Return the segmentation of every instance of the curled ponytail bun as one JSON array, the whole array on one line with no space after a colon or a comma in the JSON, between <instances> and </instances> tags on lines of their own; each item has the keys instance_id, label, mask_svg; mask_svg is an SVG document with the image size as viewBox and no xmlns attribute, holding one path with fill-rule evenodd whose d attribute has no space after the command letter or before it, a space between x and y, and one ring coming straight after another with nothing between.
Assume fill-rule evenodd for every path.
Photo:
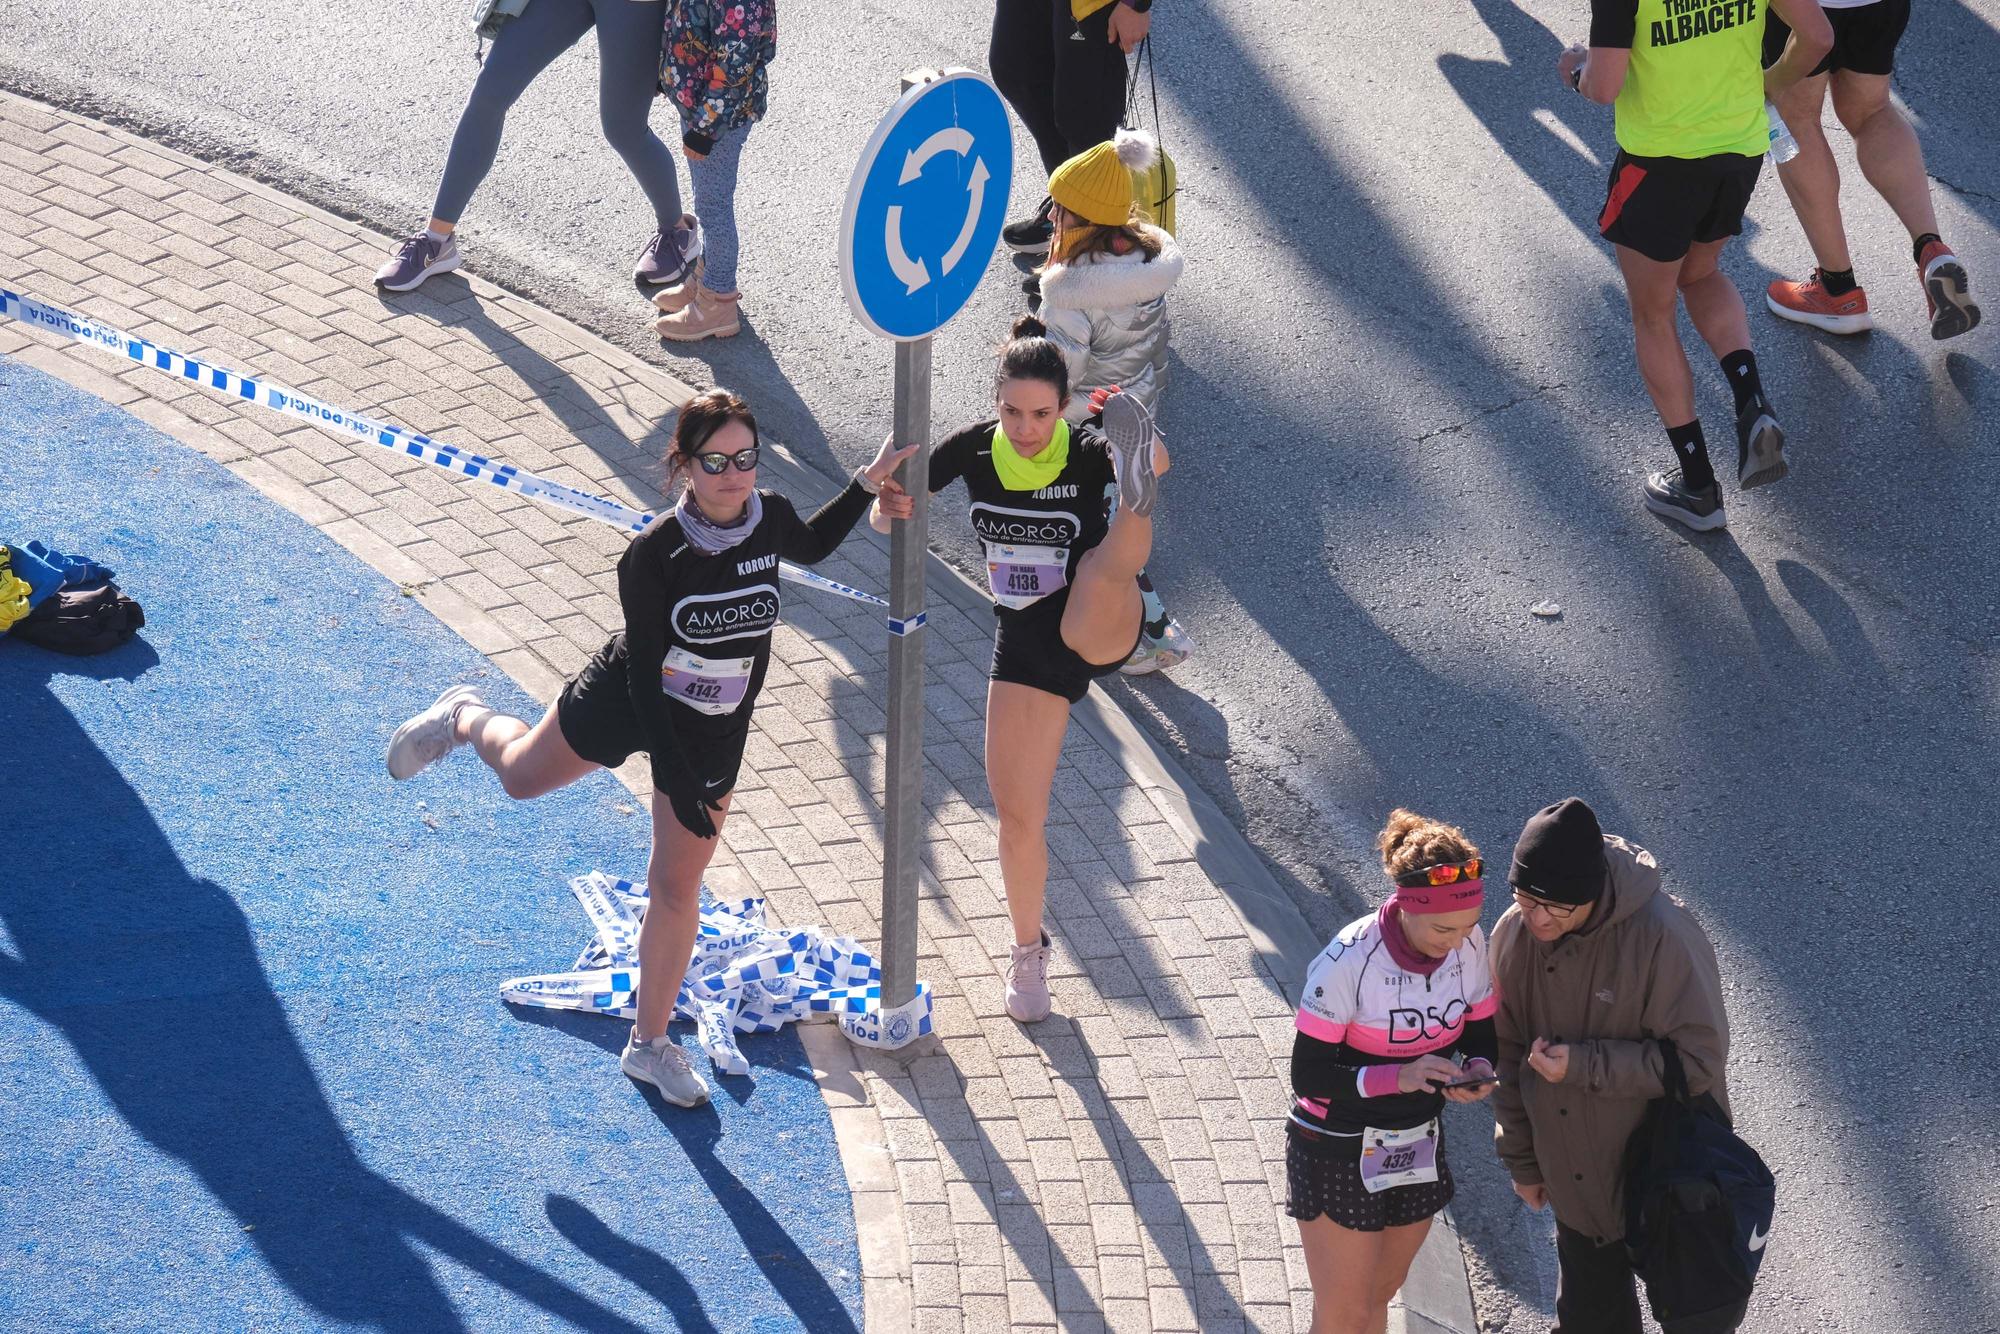
<instances>
[{"instance_id":1,"label":"curled ponytail bun","mask_svg":"<svg viewBox=\"0 0 2000 1334\"><path fill-rule=\"evenodd\" d=\"M1398 807L1390 815L1376 841L1384 869L1392 878L1403 873L1435 865L1464 862L1478 856L1478 850L1461 829Z\"/></svg>"},{"instance_id":2,"label":"curled ponytail bun","mask_svg":"<svg viewBox=\"0 0 2000 1334\"><path fill-rule=\"evenodd\" d=\"M1063 352L1047 335L1047 326L1034 316L1023 314L1012 323L1009 341L1001 347L995 386L996 395L1007 381L1017 379L1040 380L1052 386L1061 402L1067 403L1070 392L1069 372Z\"/></svg>"}]
</instances>

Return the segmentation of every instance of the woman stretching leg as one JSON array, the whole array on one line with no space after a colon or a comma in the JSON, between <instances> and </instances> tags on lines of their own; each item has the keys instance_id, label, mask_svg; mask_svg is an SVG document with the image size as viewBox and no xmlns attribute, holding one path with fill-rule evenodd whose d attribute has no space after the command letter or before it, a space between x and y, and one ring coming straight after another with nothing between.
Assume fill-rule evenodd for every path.
<instances>
[{"instance_id":1,"label":"woman stretching leg","mask_svg":"<svg viewBox=\"0 0 2000 1334\"><path fill-rule=\"evenodd\" d=\"M1046 978L1050 941L1042 926L1048 860L1044 826L1071 705L1082 698L1092 679L1115 672L1128 660L1141 633L1142 601L1136 578L1150 552L1157 477L1167 466L1148 412L1130 396L1114 395L1106 406L1104 433L1062 418L1070 392L1066 363L1038 320L1022 317L1002 353L995 391L996 416L938 444L929 467L933 493L962 478L968 490L972 524L985 546L998 628L989 686L984 762L999 821L999 854L1014 938L1006 996L1008 1012L1022 1023L1046 1018L1053 1005ZM1106 520L1102 497L1115 479L1122 499L1114 518ZM874 526L885 531L889 516L879 505Z\"/></svg>"},{"instance_id":2,"label":"woman stretching leg","mask_svg":"<svg viewBox=\"0 0 2000 1334\"><path fill-rule=\"evenodd\" d=\"M654 1084L668 1101L689 1107L707 1099L707 1086L666 1033L697 935L699 888L726 814L768 662L781 597L774 570L779 558L811 564L830 556L859 519L872 492L884 520L908 517L913 502L889 476L914 449L883 452L812 518L803 520L784 496L755 488L760 445L749 405L725 390L711 390L681 408L669 461L671 475L687 479L678 504L635 537L618 564L619 597L627 628L604 645L536 725L491 710L469 686L454 686L395 731L386 761L392 778L407 779L468 741L514 799L536 798L644 749L651 759L653 842L648 867L649 906L641 928L638 1015L620 1065L628 1075Z\"/></svg>"}]
</instances>

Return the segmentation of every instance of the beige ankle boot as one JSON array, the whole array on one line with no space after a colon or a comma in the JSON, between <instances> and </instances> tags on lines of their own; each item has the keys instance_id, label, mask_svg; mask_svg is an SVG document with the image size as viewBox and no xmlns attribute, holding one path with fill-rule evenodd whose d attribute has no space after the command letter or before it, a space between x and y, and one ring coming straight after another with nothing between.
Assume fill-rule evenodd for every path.
<instances>
[{"instance_id":1,"label":"beige ankle boot","mask_svg":"<svg viewBox=\"0 0 2000 1334\"><path fill-rule=\"evenodd\" d=\"M681 311L694 300L699 284L704 272L704 261L698 258L692 271L680 282L655 293L652 299L656 307L664 313L672 314Z\"/></svg>"},{"instance_id":2,"label":"beige ankle boot","mask_svg":"<svg viewBox=\"0 0 2000 1334\"><path fill-rule=\"evenodd\" d=\"M722 338L733 336L740 332L739 293L719 294L697 287L693 299L677 312L662 316L654 322L654 328L661 337L673 341L691 342L711 337Z\"/></svg>"}]
</instances>

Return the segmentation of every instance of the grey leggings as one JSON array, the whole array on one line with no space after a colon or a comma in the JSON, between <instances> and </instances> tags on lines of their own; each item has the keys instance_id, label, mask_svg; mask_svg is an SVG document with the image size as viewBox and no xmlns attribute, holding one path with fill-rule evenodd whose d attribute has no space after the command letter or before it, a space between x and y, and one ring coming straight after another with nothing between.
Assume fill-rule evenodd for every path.
<instances>
[{"instance_id":1,"label":"grey leggings","mask_svg":"<svg viewBox=\"0 0 2000 1334\"><path fill-rule=\"evenodd\" d=\"M688 159L694 198L694 209L701 222L704 234L702 286L711 292L724 295L736 293L739 246L735 202L741 154L752 125L720 133L712 151L701 160Z\"/></svg>"},{"instance_id":2,"label":"grey leggings","mask_svg":"<svg viewBox=\"0 0 2000 1334\"><path fill-rule=\"evenodd\" d=\"M600 67L600 118L606 141L620 154L650 201L662 229L677 225L682 213L672 153L647 123L657 88L666 0L530 0L523 12L505 24L492 45L457 127L433 210L435 217L455 224L495 160L506 113L536 76L594 26L597 30Z\"/></svg>"}]
</instances>

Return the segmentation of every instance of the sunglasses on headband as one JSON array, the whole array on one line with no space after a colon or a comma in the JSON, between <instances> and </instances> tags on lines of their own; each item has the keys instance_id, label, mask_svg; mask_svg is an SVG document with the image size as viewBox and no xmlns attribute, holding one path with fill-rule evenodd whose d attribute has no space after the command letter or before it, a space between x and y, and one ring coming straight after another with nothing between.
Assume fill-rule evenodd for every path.
<instances>
[{"instance_id":1,"label":"sunglasses on headband","mask_svg":"<svg viewBox=\"0 0 2000 1334\"><path fill-rule=\"evenodd\" d=\"M1395 877L1394 883L1400 887L1416 888L1451 884L1464 880L1470 881L1480 877L1483 864L1481 859L1475 858L1459 864L1443 864L1406 872Z\"/></svg>"},{"instance_id":2,"label":"sunglasses on headband","mask_svg":"<svg viewBox=\"0 0 2000 1334\"><path fill-rule=\"evenodd\" d=\"M758 466L761 445L753 445L746 449L730 454L715 452L698 453L694 456L704 472L711 475L721 475L732 465L739 471L751 471Z\"/></svg>"}]
</instances>

